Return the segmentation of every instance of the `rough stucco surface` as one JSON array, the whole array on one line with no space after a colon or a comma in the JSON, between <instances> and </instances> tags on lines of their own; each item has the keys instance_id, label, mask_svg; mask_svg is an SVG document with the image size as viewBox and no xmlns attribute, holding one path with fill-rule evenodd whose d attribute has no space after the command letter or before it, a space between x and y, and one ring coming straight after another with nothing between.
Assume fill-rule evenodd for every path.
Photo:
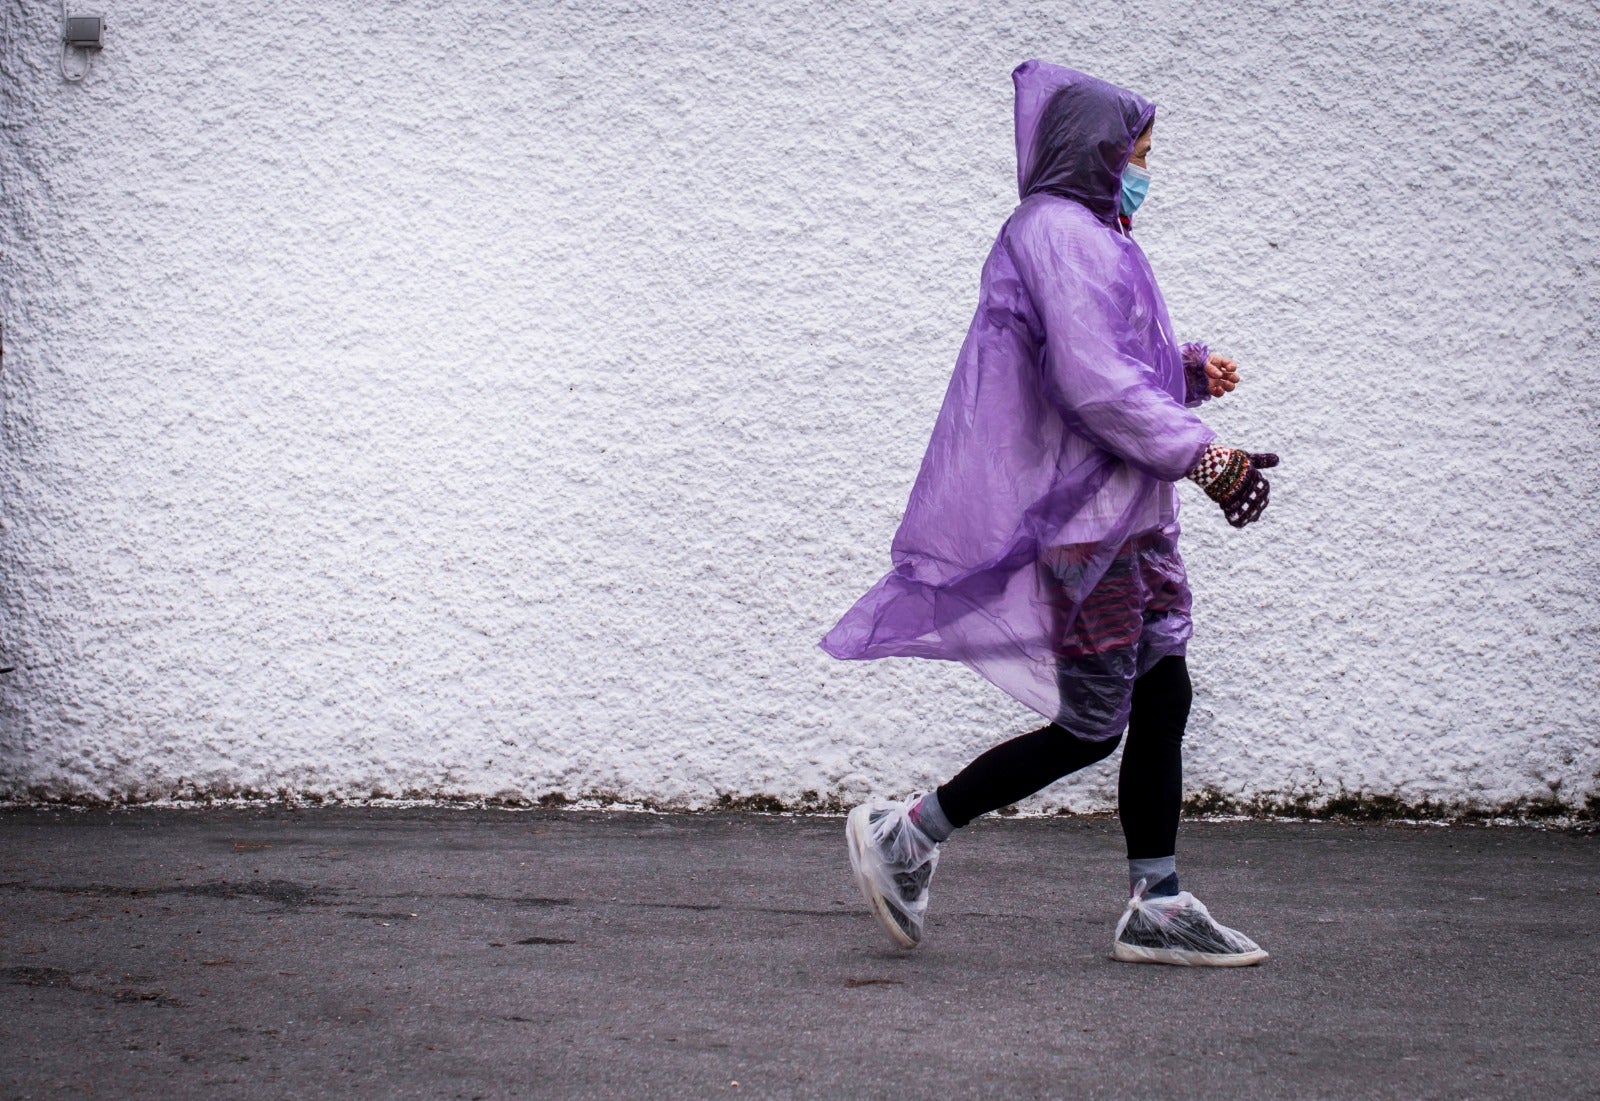
<instances>
[{"instance_id":1,"label":"rough stucco surface","mask_svg":"<svg viewBox=\"0 0 1600 1101\"><path fill-rule=\"evenodd\" d=\"M478 6L447 0L337 8L310 1L106 4L107 46L82 85L60 80L54 2L3 7L3 607L0 794L52 798L262 792L500 796L601 793L691 806L746 795L855 797L937 784L979 749L1043 721L961 666L919 661L834 663L815 641L878 576L972 310L980 259L1015 200L1008 71L1033 55L1103 74L1159 102L1153 189L1138 226L1181 333L1238 357L1248 385L1205 411L1225 440L1283 454L1266 520L1236 533L1188 486L1185 549L1197 597L1187 787L1270 803L1357 793L1480 808L1541 799L1579 808L1598 791L1595 266L1600 257L1600 17L1591 3L1105 5L681 4ZM1115 774L1104 767L1048 790L1029 809L1107 807Z\"/></svg>"}]
</instances>

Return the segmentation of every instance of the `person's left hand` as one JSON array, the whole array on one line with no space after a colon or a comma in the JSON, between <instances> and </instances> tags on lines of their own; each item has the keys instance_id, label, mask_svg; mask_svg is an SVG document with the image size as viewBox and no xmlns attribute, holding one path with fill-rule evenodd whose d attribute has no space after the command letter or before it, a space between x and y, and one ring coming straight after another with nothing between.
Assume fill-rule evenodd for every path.
<instances>
[{"instance_id":1,"label":"person's left hand","mask_svg":"<svg viewBox=\"0 0 1600 1101\"><path fill-rule=\"evenodd\" d=\"M1240 381L1236 362L1228 358L1213 353L1209 355L1205 368L1208 391L1212 397L1219 398L1234 390Z\"/></svg>"}]
</instances>

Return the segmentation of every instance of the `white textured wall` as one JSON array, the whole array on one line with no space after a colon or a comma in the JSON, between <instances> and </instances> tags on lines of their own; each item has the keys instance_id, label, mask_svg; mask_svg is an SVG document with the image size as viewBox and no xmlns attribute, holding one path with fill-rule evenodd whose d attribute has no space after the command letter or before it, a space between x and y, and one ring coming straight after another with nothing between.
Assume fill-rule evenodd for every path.
<instances>
[{"instance_id":1,"label":"white textured wall","mask_svg":"<svg viewBox=\"0 0 1600 1101\"><path fill-rule=\"evenodd\" d=\"M974 303L979 262L1014 200L1009 69L1031 55L1075 65L1137 88L1160 103L1152 196L1139 223L1180 332L1238 356L1249 385L1207 413L1226 440L1284 455L1265 522L1238 533L1190 492L1186 548L1197 599L1189 787L1269 802L1357 793L1470 806L1594 798L1600 761L1595 270L1600 257L1600 19L1592 2L930 5L844 0L769 5L372 3L104 0L108 45L81 86L59 79L55 0L12 0L3 27L3 608L0 794L146 798L192 791L535 796L560 791L704 805L721 795L856 796L938 783L975 751L1042 721L961 666L918 661L834 663L815 641L878 576ZM1035 807L1104 807L1114 790L1108 768L1055 789Z\"/></svg>"}]
</instances>

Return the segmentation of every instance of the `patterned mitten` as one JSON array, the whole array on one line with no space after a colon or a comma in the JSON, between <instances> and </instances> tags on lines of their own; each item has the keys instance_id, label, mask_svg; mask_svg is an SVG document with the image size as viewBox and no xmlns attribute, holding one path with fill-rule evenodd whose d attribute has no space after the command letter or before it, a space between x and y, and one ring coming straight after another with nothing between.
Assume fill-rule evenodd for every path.
<instances>
[{"instance_id":1,"label":"patterned mitten","mask_svg":"<svg viewBox=\"0 0 1600 1101\"><path fill-rule=\"evenodd\" d=\"M1270 487L1267 479L1260 474L1260 469L1278 466L1278 455L1270 453L1252 453L1212 444L1187 476L1198 483L1212 499L1220 505L1229 524L1239 528L1257 519L1268 504Z\"/></svg>"}]
</instances>

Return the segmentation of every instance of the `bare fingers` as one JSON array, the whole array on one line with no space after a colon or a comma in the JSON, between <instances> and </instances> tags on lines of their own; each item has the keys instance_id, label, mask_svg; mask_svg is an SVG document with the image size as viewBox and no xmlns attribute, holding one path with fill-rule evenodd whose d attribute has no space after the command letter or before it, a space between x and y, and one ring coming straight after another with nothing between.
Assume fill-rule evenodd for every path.
<instances>
[{"instance_id":1,"label":"bare fingers","mask_svg":"<svg viewBox=\"0 0 1600 1101\"><path fill-rule=\"evenodd\" d=\"M1206 366L1209 392L1215 397L1219 397L1234 390L1239 382L1237 362L1222 356L1213 354L1208 359Z\"/></svg>"}]
</instances>

